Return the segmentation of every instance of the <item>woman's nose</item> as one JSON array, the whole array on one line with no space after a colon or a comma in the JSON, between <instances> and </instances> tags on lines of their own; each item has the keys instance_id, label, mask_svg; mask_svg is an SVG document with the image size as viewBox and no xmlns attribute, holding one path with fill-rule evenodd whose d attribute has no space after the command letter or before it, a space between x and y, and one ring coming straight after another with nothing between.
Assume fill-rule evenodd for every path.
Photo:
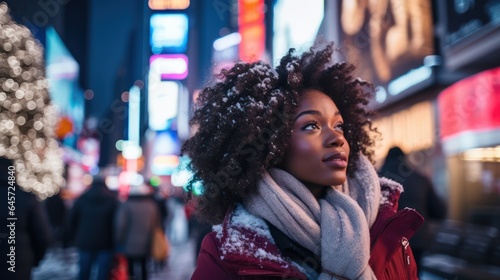
<instances>
[{"instance_id":1,"label":"woman's nose","mask_svg":"<svg viewBox=\"0 0 500 280\"><path fill-rule=\"evenodd\" d=\"M328 133L325 143L326 146L341 147L343 146L346 140L345 141L344 135L340 132L334 129L330 129L329 134Z\"/></svg>"}]
</instances>

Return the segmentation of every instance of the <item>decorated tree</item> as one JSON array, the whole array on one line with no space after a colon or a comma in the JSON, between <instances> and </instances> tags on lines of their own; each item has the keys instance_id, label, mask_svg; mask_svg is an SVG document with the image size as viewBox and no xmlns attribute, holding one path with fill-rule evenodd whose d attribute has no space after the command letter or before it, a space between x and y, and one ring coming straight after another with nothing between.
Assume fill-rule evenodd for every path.
<instances>
[{"instance_id":1,"label":"decorated tree","mask_svg":"<svg viewBox=\"0 0 500 280\"><path fill-rule=\"evenodd\" d=\"M0 3L0 157L4 157L12 160L16 171L17 184L25 190L37 194L41 199L55 194L64 183L62 175L63 169L62 153L54 136L54 131L57 120L55 107L51 104L47 89L48 85L44 75L43 47L33 37L29 29L14 22L11 18L6 3Z\"/></svg>"}]
</instances>

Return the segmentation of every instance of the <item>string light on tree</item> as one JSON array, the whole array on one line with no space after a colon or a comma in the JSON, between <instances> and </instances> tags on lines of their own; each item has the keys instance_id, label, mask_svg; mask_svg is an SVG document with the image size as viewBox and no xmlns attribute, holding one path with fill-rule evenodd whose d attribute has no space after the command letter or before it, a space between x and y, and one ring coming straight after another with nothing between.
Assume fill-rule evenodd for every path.
<instances>
[{"instance_id":1,"label":"string light on tree","mask_svg":"<svg viewBox=\"0 0 500 280\"><path fill-rule=\"evenodd\" d=\"M64 183L62 175L63 170L62 153L54 136L54 131L57 121L55 107L51 104L47 89L47 81L44 76L43 48L33 37L29 29L12 21L6 3L0 3L0 157L5 157L13 160L16 170L17 182L24 190L33 192L43 199L56 193Z\"/></svg>"}]
</instances>

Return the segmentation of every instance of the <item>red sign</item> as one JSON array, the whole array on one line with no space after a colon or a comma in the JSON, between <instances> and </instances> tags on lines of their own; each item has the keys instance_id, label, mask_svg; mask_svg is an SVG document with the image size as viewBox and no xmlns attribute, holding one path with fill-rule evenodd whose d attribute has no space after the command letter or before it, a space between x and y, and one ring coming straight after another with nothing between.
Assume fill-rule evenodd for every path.
<instances>
[{"instance_id":1,"label":"red sign","mask_svg":"<svg viewBox=\"0 0 500 280\"><path fill-rule=\"evenodd\" d=\"M463 132L476 132L500 129L500 67L494 69L488 70L467 78L456 83L444 90L438 97L438 105L440 117L440 131L441 139L444 141Z\"/></svg>"},{"instance_id":2,"label":"red sign","mask_svg":"<svg viewBox=\"0 0 500 280\"><path fill-rule=\"evenodd\" d=\"M258 23L264 23L264 0L239 0L238 6L239 10L238 25L241 26L249 24Z\"/></svg>"},{"instance_id":3,"label":"red sign","mask_svg":"<svg viewBox=\"0 0 500 280\"><path fill-rule=\"evenodd\" d=\"M263 58L265 51L265 35L264 12L264 0L239 0L239 14L238 20L239 28L239 32L241 36L241 41L239 47L239 55L241 60L249 62L260 60Z\"/></svg>"}]
</instances>

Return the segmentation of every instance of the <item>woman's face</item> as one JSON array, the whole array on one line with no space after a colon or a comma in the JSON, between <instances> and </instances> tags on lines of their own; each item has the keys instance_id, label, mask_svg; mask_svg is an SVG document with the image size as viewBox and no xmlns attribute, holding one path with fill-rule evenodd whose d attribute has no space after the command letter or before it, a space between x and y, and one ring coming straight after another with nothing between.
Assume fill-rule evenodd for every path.
<instances>
[{"instance_id":1,"label":"woman's face","mask_svg":"<svg viewBox=\"0 0 500 280\"><path fill-rule=\"evenodd\" d=\"M343 120L337 107L330 97L320 91L311 89L304 92L295 115L292 136L292 142L285 155L284 162L284 169L293 175L308 187L315 196L320 195L326 186L332 186L339 185L345 182L346 178L346 172L349 154L349 145L344 137L343 126Z\"/></svg>"}]
</instances>

